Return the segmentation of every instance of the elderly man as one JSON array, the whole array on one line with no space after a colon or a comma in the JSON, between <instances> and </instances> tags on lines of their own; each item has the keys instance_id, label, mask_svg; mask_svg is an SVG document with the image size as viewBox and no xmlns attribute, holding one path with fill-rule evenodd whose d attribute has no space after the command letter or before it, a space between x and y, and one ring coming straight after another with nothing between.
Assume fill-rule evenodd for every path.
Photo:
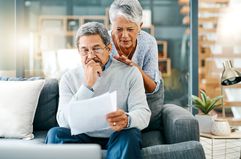
<instances>
[{"instance_id":1,"label":"elderly man","mask_svg":"<svg viewBox=\"0 0 241 159\"><path fill-rule=\"evenodd\" d=\"M151 114L150 110L147 104L143 82L141 74L136 67L131 67L110 57L111 47L110 38L106 29L102 24L95 22L83 24L79 29L76 36L76 42L78 50L81 56L82 67L70 71L64 74L60 82L60 98L57 119L60 127L52 128L48 133L46 140L46 144L81 143L95 143L100 144L103 149L107 149L107 159L141 159L141 130L148 126ZM106 119L110 127L109 129L102 130L75 135L71 135L71 134L68 122L68 111L70 103L73 101L83 100L95 97L107 92L111 92L117 90L117 111L107 114ZM79 105L83 107L84 105Z\"/></svg>"}]
</instances>

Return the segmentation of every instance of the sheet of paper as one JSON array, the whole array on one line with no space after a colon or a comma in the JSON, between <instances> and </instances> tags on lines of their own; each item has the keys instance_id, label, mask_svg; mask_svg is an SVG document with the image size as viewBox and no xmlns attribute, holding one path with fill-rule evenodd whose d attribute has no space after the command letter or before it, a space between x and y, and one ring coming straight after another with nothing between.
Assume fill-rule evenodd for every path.
<instances>
[{"instance_id":1,"label":"sheet of paper","mask_svg":"<svg viewBox=\"0 0 241 159\"><path fill-rule=\"evenodd\" d=\"M70 106L69 113L69 123L72 135L75 135L88 132L92 132L98 130L105 129L109 127L107 122L106 119L106 115L109 113L117 110L117 94L115 90L114 92L110 93L108 92L102 95L89 99L80 101L72 102Z\"/></svg>"}]
</instances>

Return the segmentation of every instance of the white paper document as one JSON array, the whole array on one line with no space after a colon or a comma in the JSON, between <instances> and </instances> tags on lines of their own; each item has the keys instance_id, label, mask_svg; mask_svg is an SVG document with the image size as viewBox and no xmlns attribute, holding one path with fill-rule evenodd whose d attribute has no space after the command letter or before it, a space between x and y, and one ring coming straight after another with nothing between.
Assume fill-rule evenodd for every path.
<instances>
[{"instance_id":1,"label":"white paper document","mask_svg":"<svg viewBox=\"0 0 241 159\"><path fill-rule=\"evenodd\" d=\"M114 92L110 93L108 92L102 95L92 98L85 100L73 102L70 104L69 115L69 124L71 131L71 135L75 135L88 132L92 132L94 131L108 128L109 126L106 119L106 115L109 113L117 110L117 94L115 90Z\"/></svg>"}]
</instances>

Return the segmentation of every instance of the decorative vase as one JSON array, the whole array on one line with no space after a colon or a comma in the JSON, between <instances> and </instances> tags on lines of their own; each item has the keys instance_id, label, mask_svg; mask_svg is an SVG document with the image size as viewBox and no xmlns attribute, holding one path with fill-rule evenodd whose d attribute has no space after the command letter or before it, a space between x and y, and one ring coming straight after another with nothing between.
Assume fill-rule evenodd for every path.
<instances>
[{"instance_id":1,"label":"decorative vase","mask_svg":"<svg viewBox=\"0 0 241 159\"><path fill-rule=\"evenodd\" d=\"M230 135L231 131L230 126L227 120L223 119L215 119L214 123L213 121L212 129L211 133L218 136L225 136Z\"/></svg>"},{"instance_id":2,"label":"decorative vase","mask_svg":"<svg viewBox=\"0 0 241 159\"><path fill-rule=\"evenodd\" d=\"M195 117L198 121L199 125L199 129L201 133L211 133L212 127L214 121L217 117L217 115L215 115L211 116L211 115L198 114L196 115L195 116Z\"/></svg>"}]
</instances>

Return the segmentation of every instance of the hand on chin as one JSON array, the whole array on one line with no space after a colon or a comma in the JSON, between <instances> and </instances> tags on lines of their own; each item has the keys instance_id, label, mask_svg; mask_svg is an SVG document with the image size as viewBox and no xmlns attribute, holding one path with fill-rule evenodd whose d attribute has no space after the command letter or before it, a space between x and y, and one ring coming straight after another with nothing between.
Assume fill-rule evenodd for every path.
<instances>
[{"instance_id":1,"label":"hand on chin","mask_svg":"<svg viewBox=\"0 0 241 159\"><path fill-rule=\"evenodd\" d=\"M93 61L98 64L99 64L102 69L103 67L103 65L100 59L96 58L89 59L87 58L85 62L85 64L87 64L91 61Z\"/></svg>"}]
</instances>

